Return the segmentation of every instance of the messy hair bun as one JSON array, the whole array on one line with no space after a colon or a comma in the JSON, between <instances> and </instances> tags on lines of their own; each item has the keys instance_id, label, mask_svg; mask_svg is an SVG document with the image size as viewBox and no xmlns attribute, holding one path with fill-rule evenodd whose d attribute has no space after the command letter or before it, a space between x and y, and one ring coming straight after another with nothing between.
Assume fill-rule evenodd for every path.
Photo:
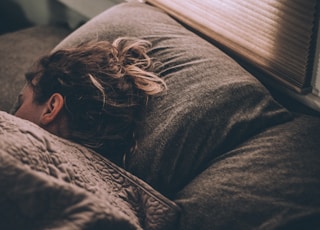
<instances>
[{"instance_id":1,"label":"messy hair bun","mask_svg":"<svg viewBox=\"0 0 320 230\"><path fill-rule=\"evenodd\" d=\"M125 73L127 77L132 77L136 86L141 90L143 90L146 94L151 95L157 94L164 90L166 86L165 82L151 71L146 71L147 69L151 69L153 64L150 57L147 54L147 48L152 44L145 40L131 40L127 38L118 38L113 42L113 46L117 48L118 52L119 60L123 65L125 69Z\"/></svg>"},{"instance_id":2,"label":"messy hair bun","mask_svg":"<svg viewBox=\"0 0 320 230\"><path fill-rule=\"evenodd\" d=\"M73 48L59 50L41 59L35 69L26 75L28 82L33 86L36 103L43 103L48 100L53 93L60 93L64 98L64 110L68 119L68 134L67 138L91 148L115 160L119 160L123 154L134 151L137 141L137 128L143 116L149 95L158 94L166 89L166 83L152 71L154 63L148 55L147 51L151 44L147 41L134 38L118 38L112 43L105 41L100 41L85 43Z\"/></svg>"}]
</instances>

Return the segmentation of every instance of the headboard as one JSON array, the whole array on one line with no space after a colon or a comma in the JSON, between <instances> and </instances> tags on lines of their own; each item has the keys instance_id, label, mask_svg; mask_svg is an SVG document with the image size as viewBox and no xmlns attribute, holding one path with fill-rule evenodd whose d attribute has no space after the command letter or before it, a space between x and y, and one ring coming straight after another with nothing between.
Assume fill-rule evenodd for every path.
<instances>
[{"instance_id":1,"label":"headboard","mask_svg":"<svg viewBox=\"0 0 320 230\"><path fill-rule=\"evenodd\" d=\"M278 85L298 94L306 94L312 92L312 80L316 42L316 38L318 27L320 4L318 0L262 0L258 1L254 0L203 0L199 1L195 0L147 0L147 2L164 10L180 21L213 41L222 47L236 55L246 62L251 64L263 72L263 80L272 85Z\"/></svg>"}]
</instances>

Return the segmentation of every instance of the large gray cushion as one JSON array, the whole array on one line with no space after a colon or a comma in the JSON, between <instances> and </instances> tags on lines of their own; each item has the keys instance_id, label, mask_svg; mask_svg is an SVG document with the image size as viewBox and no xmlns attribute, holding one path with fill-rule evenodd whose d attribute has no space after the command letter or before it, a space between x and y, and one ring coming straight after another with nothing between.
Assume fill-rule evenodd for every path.
<instances>
[{"instance_id":1,"label":"large gray cushion","mask_svg":"<svg viewBox=\"0 0 320 230\"><path fill-rule=\"evenodd\" d=\"M188 183L195 176L207 167L209 162L223 153L230 150L256 133L266 128L290 120L290 114L271 97L269 93L258 80L247 72L236 62L220 50L185 28L165 13L151 6L140 3L124 3L104 12L87 23L69 36L56 47L57 49L74 45L89 40L112 40L120 36L131 36L146 39L152 42L153 47L150 51L151 56L163 64L155 71L166 80L169 89L164 95L153 98L150 103L138 152L130 157L128 161L127 169L146 181L167 196L173 195Z\"/></svg>"},{"instance_id":2,"label":"large gray cushion","mask_svg":"<svg viewBox=\"0 0 320 230\"><path fill-rule=\"evenodd\" d=\"M186 230L203 229L276 229L282 230L303 229L320 229L320 118L303 115L298 115L293 121L273 127L257 135L211 162L210 166L181 191L177 194L175 201L182 207L181 224L180 229Z\"/></svg>"}]
</instances>

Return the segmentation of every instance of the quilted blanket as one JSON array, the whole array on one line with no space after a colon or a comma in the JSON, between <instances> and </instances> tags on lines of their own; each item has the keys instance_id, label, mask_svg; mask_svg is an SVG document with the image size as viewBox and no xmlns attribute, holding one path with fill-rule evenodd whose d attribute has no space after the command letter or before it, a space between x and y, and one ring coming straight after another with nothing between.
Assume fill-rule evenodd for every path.
<instances>
[{"instance_id":1,"label":"quilted blanket","mask_svg":"<svg viewBox=\"0 0 320 230\"><path fill-rule=\"evenodd\" d=\"M147 184L93 151L79 145L50 134L34 124L11 115L0 111L0 229L174 229L178 218L179 209L176 204L160 194Z\"/></svg>"}]
</instances>

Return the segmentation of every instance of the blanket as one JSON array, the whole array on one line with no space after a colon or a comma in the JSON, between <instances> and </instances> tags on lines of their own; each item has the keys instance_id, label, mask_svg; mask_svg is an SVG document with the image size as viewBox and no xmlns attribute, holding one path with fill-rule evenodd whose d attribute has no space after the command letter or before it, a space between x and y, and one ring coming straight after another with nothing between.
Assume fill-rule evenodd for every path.
<instances>
[{"instance_id":1,"label":"blanket","mask_svg":"<svg viewBox=\"0 0 320 230\"><path fill-rule=\"evenodd\" d=\"M179 209L176 204L160 194L147 184L93 151L82 146L52 135L31 122L21 119L4 112L0 112L0 195L0 229L174 229L178 217Z\"/></svg>"}]
</instances>

